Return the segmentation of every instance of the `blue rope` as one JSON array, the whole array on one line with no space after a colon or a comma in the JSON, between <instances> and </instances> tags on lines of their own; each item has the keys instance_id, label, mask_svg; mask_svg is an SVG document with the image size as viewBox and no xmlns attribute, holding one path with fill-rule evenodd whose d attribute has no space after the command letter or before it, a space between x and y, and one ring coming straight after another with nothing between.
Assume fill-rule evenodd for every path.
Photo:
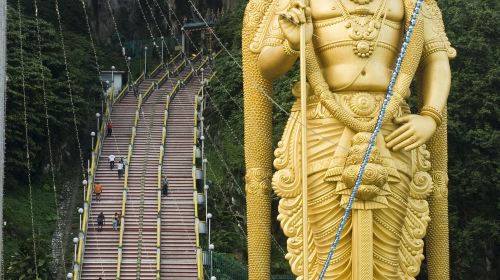
<instances>
[{"instance_id":1,"label":"blue rope","mask_svg":"<svg viewBox=\"0 0 500 280\"><path fill-rule=\"evenodd\" d=\"M383 119L386 112L387 105L393 95L393 91L396 80L399 74L402 62L405 56L408 45L410 41L411 35L414 29L420 9L424 0L417 0L408 29L405 35L405 39L403 43L395 66L392 72L391 80L389 85L387 94L385 98L373 133L370 139L370 142L367 150L359 173L345 212L340 224L336 237L331 247L326 261L324 265L319 279L323 280L331 260L333 256L348 218L351 211L354 200L362 180L363 175L373 148L374 147L376 138L381 128Z\"/></svg>"}]
</instances>

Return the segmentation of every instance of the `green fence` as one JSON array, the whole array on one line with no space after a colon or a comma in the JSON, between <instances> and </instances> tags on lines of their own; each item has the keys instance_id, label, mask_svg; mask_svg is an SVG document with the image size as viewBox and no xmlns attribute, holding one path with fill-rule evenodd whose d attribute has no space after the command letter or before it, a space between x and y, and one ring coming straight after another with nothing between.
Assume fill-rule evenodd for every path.
<instances>
[{"instance_id":1,"label":"green fence","mask_svg":"<svg viewBox=\"0 0 500 280\"><path fill-rule=\"evenodd\" d=\"M217 280L248 280L248 274L247 267L243 264L235 259L230 255L221 253L213 252L213 276L216 276ZM274 275L270 278L273 280L295 280L295 277L291 275ZM208 280L210 279L210 265L205 265L204 269L205 273L205 279Z\"/></svg>"},{"instance_id":2,"label":"green fence","mask_svg":"<svg viewBox=\"0 0 500 280\"><path fill-rule=\"evenodd\" d=\"M142 40L136 40L124 42L123 46L125 47L127 55L133 58L138 56L142 56L144 52L144 47L148 47L149 51L150 50L156 51L154 47L152 39L144 39ZM177 45L177 41L172 37L164 37L164 54L166 57L169 52L174 53ZM155 38L154 42L159 46L159 51L161 48L161 38ZM179 41L180 43L180 38Z\"/></svg>"}]
</instances>

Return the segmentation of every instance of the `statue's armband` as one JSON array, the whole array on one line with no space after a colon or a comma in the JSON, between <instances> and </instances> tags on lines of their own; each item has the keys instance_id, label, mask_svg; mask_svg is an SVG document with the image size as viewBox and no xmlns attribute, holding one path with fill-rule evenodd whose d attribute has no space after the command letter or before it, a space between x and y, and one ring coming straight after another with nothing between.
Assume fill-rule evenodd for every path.
<instances>
[{"instance_id":1,"label":"statue's armband","mask_svg":"<svg viewBox=\"0 0 500 280\"><path fill-rule=\"evenodd\" d=\"M265 12L252 40L250 46L250 50L256 53L260 53L262 49L266 46L270 47L281 46L284 41L284 37L278 22L278 12L286 10L290 4L291 0L274 0L269 6ZM256 8L256 13L258 10Z\"/></svg>"},{"instance_id":2,"label":"statue's armband","mask_svg":"<svg viewBox=\"0 0 500 280\"><path fill-rule=\"evenodd\" d=\"M441 12L435 0L428 0L423 3L421 14L424 18L424 46L422 60L423 60L430 55L437 52L445 52L450 60L456 57L456 51L451 45L446 34Z\"/></svg>"}]
</instances>

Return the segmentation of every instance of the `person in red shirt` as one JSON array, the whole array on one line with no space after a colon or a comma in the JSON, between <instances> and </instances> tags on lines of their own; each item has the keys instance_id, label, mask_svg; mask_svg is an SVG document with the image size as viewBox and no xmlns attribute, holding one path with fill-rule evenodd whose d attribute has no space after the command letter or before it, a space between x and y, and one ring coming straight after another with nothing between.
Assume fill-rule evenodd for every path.
<instances>
[{"instance_id":1,"label":"person in red shirt","mask_svg":"<svg viewBox=\"0 0 500 280\"><path fill-rule=\"evenodd\" d=\"M111 136L112 135L112 131L113 125L111 120L109 120L107 124L107 136Z\"/></svg>"}]
</instances>

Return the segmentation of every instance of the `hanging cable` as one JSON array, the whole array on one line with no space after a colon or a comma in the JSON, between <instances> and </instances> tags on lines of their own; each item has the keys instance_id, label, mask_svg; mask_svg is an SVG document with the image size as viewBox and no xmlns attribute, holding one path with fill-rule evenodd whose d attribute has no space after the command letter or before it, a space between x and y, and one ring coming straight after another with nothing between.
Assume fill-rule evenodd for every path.
<instances>
[{"instance_id":1,"label":"hanging cable","mask_svg":"<svg viewBox=\"0 0 500 280\"><path fill-rule=\"evenodd\" d=\"M238 188L236 188L239 194L244 196L241 191L242 187L239 185L234 176L230 170L227 164L220 155L221 155L221 152L214 146L217 150L216 154L219 156L219 160L226 168L226 169L231 176L233 180ZM235 102L233 98L229 93L222 83L218 78L216 74L214 76L220 83L226 92L230 97L233 101L240 109L243 113L242 109L237 102ZM285 255L283 248L280 245L276 240L274 236L271 234L272 239L278 249ZM180 24L180 22L176 14L167 2L167 5L169 9L172 13L179 24ZM196 50L199 51L195 44L192 40L188 34L187 36L188 38ZM274 103L288 115L290 115L287 111L282 108L275 102ZM223 118L228 126L230 127L228 121ZM167 21L162 11L162 14L166 23ZM206 133L210 138L210 136L207 131ZM241 229L241 225L238 224L238 225ZM213 145L215 145L215 142L214 144L212 140ZM156 3L156 0L152 0L155 1ZM233 135L234 137L234 132Z\"/></svg>"},{"instance_id":2,"label":"hanging cable","mask_svg":"<svg viewBox=\"0 0 500 280\"><path fill-rule=\"evenodd\" d=\"M49 122L47 95L45 83L45 78L42 51L40 30L39 21L38 8L38 4L37 0L34 0L35 14L35 20L37 36L38 54L41 79L41 84L45 117L45 121L47 136L47 142L49 154L49 159L51 176L55 207L56 211L56 227L59 228L59 224L61 217L59 210L59 207L55 176L52 145L51 132ZM62 240L60 240L60 249L62 265L65 274L66 274L65 257L65 252Z\"/></svg>"},{"instance_id":3,"label":"hanging cable","mask_svg":"<svg viewBox=\"0 0 500 280\"><path fill-rule=\"evenodd\" d=\"M59 7L58 0L55 0L55 8L57 15L59 30L60 40L62 48L65 67L67 82L68 91L70 99L72 113L73 115L73 122L75 131L75 135L78 147L79 156L83 179L85 179L85 171L83 158L80 140L77 121L76 111L73 98L72 88L69 70L68 68L67 57L62 26L61 17Z\"/></svg>"},{"instance_id":4,"label":"hanging cable","mask_svg":"<svg viewBox=\"0 0 500 280\"><path fill-rule=\"evenodd\" d=\"M234 98L229 92L222 82L221 82L217 76L218 75L214 75L214 76L220 84L223 89L236 106L241 110L239 111L243 111L241 105L237 102L236 102ZM174 16L175 20L176 20L177 24L181 25L181 23L175 12L173 10L167 0L166 4L169 10ZM153 0L156 4L157 5L164 20L168 27L169 26L170 26L166 17L157 1L158 0ZM186 36L191 43L194 48L195 48L196 52L200 52L200 51L196 46L196 45L190 36L186 33ZM181 44L178 39L174 36L173 37L176 41L178 45L182 45ZM173 30L173 28L171 25L170 29Z\"/></svg>"},{"instance_id":5,"label":"hanging cable","mask_svg":"<svg viewBox=\"0 0 500 280\"><path fill-rule=\"evenodd\" d=\"M142 15L145 22L146 26L148 30L152 41L157 50L158 50L158 46L155 41L155 37L154 36L151 28L148 22L144 11L140 0L136 0L138 4L139 8L140 11ZM145 79L146 77L146 72L145 74Z\"/></svg>"},{"instance_id":6,"label":"hanging cable","mask_svg":"<svg viewBox=\"0 0 500 280\"><path fill-rule=\"evenodd\" d=\"M113 10L111 5L110 0L106 0L109 11L113 22L114 28L118 38L119 44L122 50L124 50L125 49L123 44L121 38L119 31L114 15ZM129 63L127 58L125 52L122 52L122 56L123 56L128 73L132 79L133 81L133 77Z\"/></svg>"},{"instance_id":7,"label":"hanging cable","mask_svg":"<svg viewBox=\"0 0 500 280\"><path fill-rule=\"evenodd\" d=\"M21 7L20 0L17 1L18 9L18 26L19 30L20 50L21 74L22 87L23 99L23 106L25 133L25 143L26 161L27 175L29 191L29 200L31 220L31 226L33 246L33 253L36 279L39 279L38 266L37 253L35 233L35 228L33 206L33 195L31 177L31 168L28 129L27 111L26 92L25 80L24 61L23 39L22 24L23 26L22 20Z\"/></svg>"},{"instance_id":8,"label":"hanging cable","mask_svg":"<svg viewBox=\"0 0 500 280\"><path fill-rule=\"evenodd\" d=\"M148 0L145 0L146 3L149 9L152 19L153 19L157 29L158 29L159 34L161 35L162 39L167 37L166 34L167 33L163 34L155 16L154 13L153 9ZM171 57L172 55L167 45L166 48L169 56ZM164 43L163 39L162 42L162 48L164 44ZM168 28L168 25L167 26ZM163 64L163 61L162 62Z\"/></svg>"},{"instance_id":9,"label":"hanging cable","mask_svg":"<svg viewBox=\"0 0 500 280\"><path fill-rule=\"evenodd\" d=\"M96 49L94 41L92 35L91 28L89 22L86 5L84 0L81 0L82 7L85 17L86 22L87 30L91 44L92 49L95 63L99 77L100 84L102 93L104 96L105 91L102 79L100 78L101 76L101 68L99 63Z\"/></svg>"}]
</instances>

